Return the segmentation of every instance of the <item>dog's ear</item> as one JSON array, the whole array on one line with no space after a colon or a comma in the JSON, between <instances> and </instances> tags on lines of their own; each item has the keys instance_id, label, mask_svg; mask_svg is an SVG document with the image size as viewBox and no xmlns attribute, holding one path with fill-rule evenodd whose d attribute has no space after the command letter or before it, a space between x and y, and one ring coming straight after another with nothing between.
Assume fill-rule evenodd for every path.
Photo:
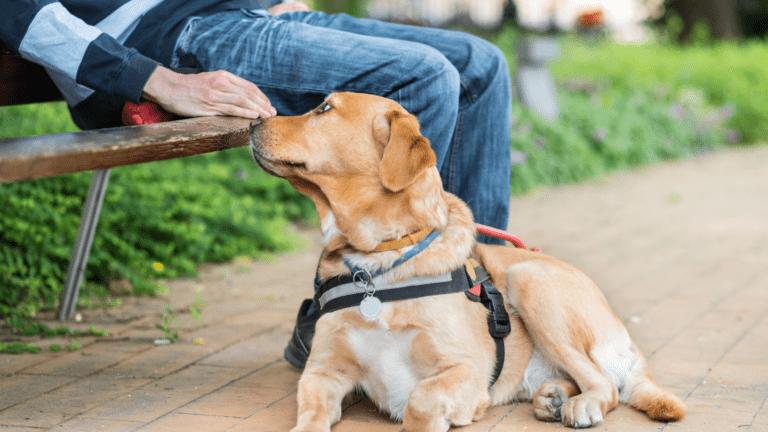
<instances>
[{"instance_id":1,"label":"dog's ear","mask_svg":"<svg viewBox=\"0 0 768 432\"><path fill-rule=\"evenodd\" d=\"M381 142L386 143L379 166L379 173L382 184L390 191L399 192L414 182L419 175L427 169L436 165L436 156L430 145L429 141L419 133L419 126L416 117L410 114L393 110L379 117L374 122L374 136Z\"/></svg>"}]
</instances>

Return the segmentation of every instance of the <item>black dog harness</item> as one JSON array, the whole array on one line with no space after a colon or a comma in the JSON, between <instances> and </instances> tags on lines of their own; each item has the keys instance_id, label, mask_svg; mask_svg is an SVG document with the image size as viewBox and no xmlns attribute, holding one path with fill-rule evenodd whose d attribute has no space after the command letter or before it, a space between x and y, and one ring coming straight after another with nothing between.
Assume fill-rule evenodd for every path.
<instances>
[{"instance_id":1,"label":"black dog harness","mask_svg":"<svg viewBox=\"0 0 768 432\"><path fill-rule=\"evenodd\" d=\"M505 352L503 340L511 331L509 316L505 307L502 295L490 281L490 276L484 268L473 260L468 260L466 267L435 277L416 278L396 284L388 284L381 275L360 282L359 274L338 276L321 283L316 291L314 301L322 314L358 305L362 306L365 300L373 296L379 301L384 302L455 293L464 292L469 300L482 303L489 310L487 318L489 331L496 344L496 366L489 387L493 386L499 377L504 364Z\"/></svg>"}]
</instances>

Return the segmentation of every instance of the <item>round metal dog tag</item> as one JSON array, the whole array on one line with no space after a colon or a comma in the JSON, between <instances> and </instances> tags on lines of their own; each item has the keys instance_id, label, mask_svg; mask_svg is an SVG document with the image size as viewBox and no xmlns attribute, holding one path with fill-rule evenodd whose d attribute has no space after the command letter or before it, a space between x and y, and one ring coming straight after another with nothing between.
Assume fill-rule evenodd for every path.
<instances>
[{"instance_id":1,"label":"round metal dog tag","mask_svg":"<svg viewBox=\"0 0 768 432\"><path fill-rule=\"evenodd\" d=\"M360 302L360 312L364 317L369 318L374 318L380 313L381 309L381 301L377 298L373 296L367 296Z\"/></svg>"}]
</instances>

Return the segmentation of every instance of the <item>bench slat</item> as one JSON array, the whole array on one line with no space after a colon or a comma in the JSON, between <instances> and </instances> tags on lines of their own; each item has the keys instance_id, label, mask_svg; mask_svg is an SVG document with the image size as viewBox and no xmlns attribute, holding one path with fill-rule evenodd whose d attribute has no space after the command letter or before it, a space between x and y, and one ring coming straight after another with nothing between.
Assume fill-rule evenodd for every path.
<instances>
[{"instance_id":1,"label":"bench slat","mask_svg":"<svg viewBox=\"0 0 768 432\"><path fill-rule=\"evenodd\" d=\"M168 159L212 152L249 145L248 119L231 117L201 117L147 125L115 128L0 140L0 184L36 178Z\"/></svg>"}]
</instances>

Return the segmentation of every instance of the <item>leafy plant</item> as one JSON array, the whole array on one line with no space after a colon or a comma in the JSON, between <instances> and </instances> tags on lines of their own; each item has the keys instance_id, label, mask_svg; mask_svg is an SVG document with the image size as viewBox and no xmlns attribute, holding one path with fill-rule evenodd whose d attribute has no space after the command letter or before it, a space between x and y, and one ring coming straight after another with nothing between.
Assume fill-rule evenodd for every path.
<instances>
[{"instance_id":1,"label":"leafy plant","mask_svg":"<svg viewBox=\"0 0 768 432\"><path fill-rule=\"evenodd\" d=\"M72 341L72 343L64 347L70 352L77 351L82 349L82 346L76 341Z\"/></svg>"},{"instance_id":2,"label":"leafy plant","mask_svg":"<svg viewBox=\"0 0 768 432\"><path fill-rule=\"evenodd\" d=\"M155 327L163 332L164 338L172 342L178 341L179 337L179 328L189 322L189 319L185 320L181 323L172 309L170 305L166 305L161 316L162 324L156 324ZM187 307L191 318L195 320L202 327L202 321L200 317L200 312L202 311L206 304L200 296L199 293L196 293L196 299L194 303Z\"/></svg>"},{"instance_id":3,"label":"leafy plant","mask_svg":"<svg viewBox=\"0 0 768 432\"><path fill-rule=\"evenodd\" d=\"M21 354L26 352L34 354L41 352L41 348L29 343L14 342L11 344L3 342L0 342L0 353L17 354Z\"/></svg>"},{"instance_id":4,"label":"leafy plant","mask_svg":"<svg viewBox=\"0 0 768 432\"><path fill-rule=\"evenodd\" d=\"M62 336L73 337L92 336L103 337L107 337L109 333L107 329L97 330L95 326L91 325L87 331L65 327L52 328L42 323L34 323L17 315L14 315L6 318L6 325L10 328L12 332L27 337L39 336L43 338L50 338ZM0 352L12 354L21 354L25 352L36 354L40 352L41 348L32 343L17 342L10 343L0 343ZM82 348L77 341L73 341L70 345L64 347L71 352ZM52 344L49 348L51 352L60 352L61 346L57 344Z\"/></svg>"},{"instance_id":5,"label":"leafy plant","mask_svg":"<svg viewBox=\"0 0 768 432\"><path fill-rule=\"evenodd\" d=\"M238 257L291 249L297 239L290 225L292 221L312 219L313 205L285 182L268 175L256 167L246 149L236 149L216 154L113 169L86 270L86 289L80 291L82 300L99 287L104 292L116 280L127 280L130 293L154 295L157 278L194 276L197 265L203 262L226 262ZM52 308L60 294L91 174L81 173L53 178L5 185L0 190L0 205L5 210L0 225L0 316L16 315L31 317L42 308Z\"/></svg>"}]
</instances>

